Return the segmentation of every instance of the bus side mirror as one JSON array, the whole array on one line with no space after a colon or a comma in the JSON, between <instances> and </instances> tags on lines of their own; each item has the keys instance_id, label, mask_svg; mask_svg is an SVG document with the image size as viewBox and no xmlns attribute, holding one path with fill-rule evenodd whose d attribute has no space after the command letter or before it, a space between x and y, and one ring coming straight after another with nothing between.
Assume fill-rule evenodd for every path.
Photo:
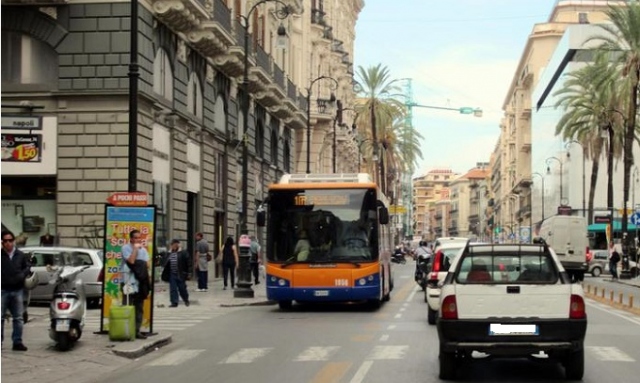
<instances>
[{"instance_id":1,"label":"bus side mirror","mask_svg":"<svg viewBox=\"0 0 640 383\"><path fill-rule=\"evenodd\" d=\"M389 213L387 208L383 206L379 208L378 215L378 219L380 224L385 225L389 223Z\"/></svg>"}]
</instances>

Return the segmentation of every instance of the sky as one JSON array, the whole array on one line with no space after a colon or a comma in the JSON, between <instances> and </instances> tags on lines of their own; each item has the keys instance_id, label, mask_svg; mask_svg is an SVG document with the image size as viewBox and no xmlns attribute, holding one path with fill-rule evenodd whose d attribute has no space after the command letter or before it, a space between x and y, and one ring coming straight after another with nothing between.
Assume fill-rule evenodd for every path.
<instances>
[{"instance_id":1,"label":"sky","mask_svg":"<svg viewBox=\"0 0 640 383\"><path fill-rule=\"evenodd\" d=\"M483 109L483 116L462 115L455 111L446 111L427 108L413 108L413 125L424 137L421 147L423 157L416 170L416 176L435 168L448 168L463 174L480 162L488 162L499 138L503 103L529 35L535 24L546 22L557 0L365 0L365 5L357 20L354 53L354 68L381 65L388 67L392 79L412 78L413 100L420 105L455 108L470 107Z\"/></svg>"}]
</instances>

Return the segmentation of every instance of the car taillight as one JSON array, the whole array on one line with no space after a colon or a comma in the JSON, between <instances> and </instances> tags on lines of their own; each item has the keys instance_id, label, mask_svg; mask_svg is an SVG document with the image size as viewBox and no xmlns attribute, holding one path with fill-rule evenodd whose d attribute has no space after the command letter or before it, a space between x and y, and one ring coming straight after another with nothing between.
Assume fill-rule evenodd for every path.
<instances>
[{"instance_id":1,"label":"car taillight","mask_svg":"<svg viewBox=\"0 0 640 383\"><path fill-rule=\"evenodd\" d=\"M429 276L428 280L431 281L437 281L438 279L438 272L431 272L429 275Z\"/></svg>"},{"instance_id":2,"label":"car taillight","mask_svg":"<svg viewBox=\"0 0 640 383\"><path fill-rule=\"evenodd\" d=\"M435 255L434 256L434 261L432 267L432 272L436 272L440 271L442 260L443 254L441 251L437 251Z\"/></svg>"},{"instance_id":3,"label":"car taillight","mask_svg":"<svg viewBox=\"0 0 640 383\"><path fill-rule=\"evenodd\" d=\"M102 268L99 273L97 280L97 282L104 282L104 268Z\"/></svg>"},{"instance_id":4,"label":"car taillight","mask_svg":"<svg viewBox=\"0 0 640 383\"><path fill-rule=\"evenodd\" d=\"M587 246L585 252L586 263L590 262L593 256L590 252L589 246Z\"/></svg>"},{"instance_id":5,"label":"car taillight","mask_svg":"<svg viewBox=\"0 0 640 383\"><path fill-rule=\"evenodd\" d=\"M457 306L455 295L449 295L443 299L441 307L442 315L442 319L458 319Z\"/></svg>"},{"instance_id":6,"label":"car taillight","mask_svg":"<svg viewBox=\"0 0 640 383\"><path fill-rule=\"evenodd\" d=\"M57 303L57 308L60 310L68 310L70 307L71 306L69 302L63 301Z\"/></svg>"},{"instance_id":7,"label":"car taillight","mask_svg":"<svg viewBox=\"0 0 640 383\"><path fill-rule=\"evenodd\" d=\"M572 294L570 300L570 319L582 319L586 318L586 311L584 299L579 295Z\"/></svg>"}]
</instances>

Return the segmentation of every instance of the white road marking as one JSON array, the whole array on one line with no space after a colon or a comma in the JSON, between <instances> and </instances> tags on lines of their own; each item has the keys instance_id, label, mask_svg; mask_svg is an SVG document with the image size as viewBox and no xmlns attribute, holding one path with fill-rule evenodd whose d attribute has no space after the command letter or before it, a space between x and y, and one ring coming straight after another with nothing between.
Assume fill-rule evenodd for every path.
<instances>
[{"instance_id":1,"label":"white road marking","mask_svg":"<svg viewBox=\"0 0 640 383\"><path fill-rule=\"evenodd\" d=\"M635 362L635 360L627 354L615 347L608 347L590 346L585 347L594 354L598 360L605 361L633 362Z\"/></svg>"},{"instance_id":2,"label":"white road marking","mask_svg":"<svg viewBox=\"0 0 640 383\"><path fill-rule=\"evenodd\" d=\"M402 316L402 314L397 314L393 317L396 319L400 319Z\"/></svg>"},{"instance_id":3,"label":"white road marking","mask_svg":"<svg viewBox=\"0 0 640 383\"><path fill-rule=\"evenodd\" d=\"M324 361L328 360L330 356L339 350L340 346L328 346L324 347L310 347L306 349L293 360L295 361Z\"/></svg>"},{"instance_id":4,"label":"white road marking","mask_svg":"<svg viewBox=\"0 0 640 383\"><path fill-rule=\"evenodd\" d=\"M399 309L400 312L404 312L406 309L407 308L403 307Z\"/></svg>"},{"instance_id":5,"label":"white road marking","mask_svg":"<svg viewBox=\"0 0 640 383\"><path fill-rule=\"evenodd\" d=\"M379 341L384 342L388 340L389 339L389 335L387 334L385 334L381 336L379 340Z\"/></svg>"},{"instance_id":6,"label":"white road marking","mask_svg":"<svg viewBox=\"0 0 640 383\"><path fill-rule=\"evenodd\" d=\"M407 346L375 346L371 353L366 359L371 360L379 360L398 359L402 359L409 347Z\"/></svg>"},{"instance_id":7,"label":"white road marking","mask_svg":"<svg viewBox=\"0 0 640 383\"><path fill-rule=\"evenodd\" d=\"M173 351L155 360L148 363L147 366L173 366L178 365L190 359L197 357L201 353L207 350L202 349L200 350L193 350L183 349Z\"/></svg>"},{"instance_id":8,"label":"white road marking","mask_svg":"<svg viewBox=\"0 0 640 383\"><path fill-rule=\"evenodd\" d=\"M363 382L366 375L373 363L373 361L364 361L358 369L353 377L350 382L351 383L359 383Z\"/></svg>"},{"instance_id":9,"label":"white road marking","mask_svg":"<svg viewBox=\"0 0 640 383\"><path fill-rule=\"evenodd\" d=\"M220 364L229 364L246 363L250 363L259 358L262 357L272 350L274 348L268 347L270 348L244 348L238 351L231 355L226 359L220 362Z\"/></svg>"},{"instance_id":10,"label":"white road marking","mask_svg":"<svg viewBox=\"0 0 640 383\"><path fill-rule=\"evenodd\" d=\"M626 320L638 325L640 325L640 320L637 319L633 317L629 316L624 313L609 306L604 305L602 307L598 304L594 304L593 301L587 300L586 299L586 304L590 307L592 307L619 317Z\"/></svg>"},{"instance_id":11,"label":"white road marking","mask_svg":"<svg viewBox=\"0 0 640 383\"><path fill-rule=\"evenodd\" d=\"M405 302L409 302L413 301L413 299L415 295L418 290L416 290L414 289L409 295L406 300Z\"/></svg>"},{"instance_id":12,"label":"white road marking","mask_svg":"<svg viewBox=\"0 0 640 383\"><path fill-rule=\"evenodd\" d=\"M390 325L386 328L389 330L392 330L396 328L396 325Z\"/></svg>"}]
</instances>

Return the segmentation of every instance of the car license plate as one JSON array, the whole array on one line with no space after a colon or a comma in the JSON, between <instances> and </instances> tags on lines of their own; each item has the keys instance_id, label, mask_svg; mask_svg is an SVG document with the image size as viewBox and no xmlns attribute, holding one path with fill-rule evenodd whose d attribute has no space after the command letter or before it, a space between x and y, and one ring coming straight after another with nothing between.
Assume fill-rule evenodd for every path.
<instances>
[{"instance_id":1,"label":"car license plate","mask_svg":"<svg viewBox=\"0 0 640 383\"><path fill-rule=\"evenodd\" d=\"M64 319L62 320L57 320L56 323L55 327L56 331L68 331L70 326L70 322L68 319Z\"/></svg>"},{"instance_id":2,"label":"car license plate","mask_svg":"<svg viewBox=\"0 0 640 383\"><path fill-rule=\"evenodd\" d=\"M489 336L502 336L506 335L511 336L534 335L539 335L539 329L537 325L531 324L507 324L491 323L489 329Z\"/></svg>"},{"instance_id":3,"label":"car license plate","mask_svg":"<svg viewBox=\"0 0 640 383\"><path fill-rule=\"evenodd\" d=\"M329 291L327 290L316 290L314 293L315 296L320 297L324 297L329 296Z\"/></svg>"}]
</instances>

